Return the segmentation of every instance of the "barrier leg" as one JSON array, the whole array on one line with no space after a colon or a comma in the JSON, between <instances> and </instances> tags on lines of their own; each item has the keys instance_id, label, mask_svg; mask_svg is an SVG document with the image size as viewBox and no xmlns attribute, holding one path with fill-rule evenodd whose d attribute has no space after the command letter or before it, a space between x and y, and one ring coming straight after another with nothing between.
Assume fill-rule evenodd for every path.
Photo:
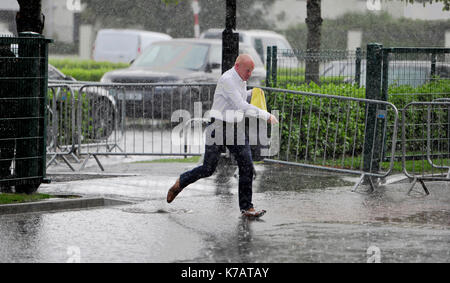
<instances>
[{"instance_id":1,"label":"barrier leg","mask_svg":"<svg viewBox=\"0 0 450 283\"><path fill-rule=\"evenodd\" d=\"M417 177L414 177L412 184L408 192L407 191L407 195L411 195L410 194L417 182L418 181L419 181L427 196L428 195L430 194L429 191L424 182L422 179L418 179Z\"/></svg>"},{"instance_id":2,"label":"barrier leg","mask_svg":"<svg viewBox=\"0 0 450 283\"><path fill-rule=\"evenodd\" d=\"M101 171L105 171L104 168L98 158L97 155L93 154L95 155L93 155L97 163L101 170Z\"/></svg>"},{"instance_id":3,"label":"barrier leg","mask_svg":"<svg viewBox=\"0 0 450 283\"><path fill-rule=\"evenodd\" d=\"M63 160L73 172L77 171L72 167L70 163L64 155L61 155L61 157Z\"/></svg>"},{"instance_id":4,"label":"barrier leg","mask_svg":"<svg viewBox=\"0 0 450 283\"><path fill-rule=\"evenodd\" d=\"M356 190L361 184L365 179L368 180L369 186L370 184L370 189L369 193L373 193L375 190L375 185L374 185L371 177L370 176L366 176L366 174L362 174L358 181L355 185L352 190L352 192L356 192Z\"/></svg>"},{"instance_id":5,"label":"barrier leg","mask_svg":"<svg viewBox=\"0 0 450 283\"><path fill-rule=\"evenodd\" d=\"M370 186L370 189L369 193L372 193L375 189L374 184L371 177L364 174L362 174L359 180L355 185L352 190L352 192L356 192L356 190L362 182L366 179L367 179Z\"/></svg>"},{"instance_id":6,"label":"barrier leg","mask_svg":"<svg viewBox=\"0 0 450 283\"><path fill-rule=\"evenodd\" d=\"M47 164L46 167L47 168L53 163L55 163L57 166L58 162L56 160L57 154L53 155L53 156Z\"/></svg>"},{"instance_id":7,"label":"barrier leg","mask_svg":"<svg viewBox=\"0 0 450 283\"><path fill-rule=\"evenodd\" d=\"M419 182L421 183L424 190L427 195L431 194L429 192L429 191L426 186L424 182L422 182L424 181L420 179Z\"/></svg>"},{"instance_id":8,"label":"barrier leg","mask_svg":"<svg viewBox=\"0 0 450 283\"><path fill-rule=\"evenodd\" d=\"M96 155L97 154L89 154L87 158L84 161L82 165L79 170L80 171L84 169L87 163L91 157L95 157L93 158L97 161L96 162L101 170L101 171L105 171L103 166L102 165L100 161Z\"/></svg>"}]
</instances>

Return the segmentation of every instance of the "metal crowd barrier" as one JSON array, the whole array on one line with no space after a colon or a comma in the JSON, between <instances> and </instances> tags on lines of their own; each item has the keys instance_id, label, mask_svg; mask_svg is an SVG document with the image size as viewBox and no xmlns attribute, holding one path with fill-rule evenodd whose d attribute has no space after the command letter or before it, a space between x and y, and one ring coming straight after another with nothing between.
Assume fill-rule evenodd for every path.
<instances>
[{"instance_id":1,"label":"metal crowd barrier","mask_svg":"<svg viewBox=\"0 0 450 283\"><path fill-rule=\"evenodd\" d=\"M402 128L402 164L405 175L413 181L408 193L409 194L412 190L417 182L421 184L426 194L430 194L424 182L425 181L450 181L450 99L436 99L431 102L412 102L406 105L402 114L403 119Z\"/></svg>"},{"instance_id":2,"label":"metal crowd barrier","mask_svg":"<svg viewBox=\"0 0 450 283\"><path fill-rule=\"evenodd\" d=\"M366 179L373 189L372 177L384 178L393 170L395 148L397 133L398 110L392 103L382 101L330 95L270 88L263 88L266 94L266 98L272 106L280 111L280 131L281 143L280 150L277 156L266 161L344 173L357 174L361 176L359 182L355 185L354 190ZM390 162L382 162L386 151L391 152ZM371 122L373 126L371 132L367 127ZM367 140L367 136L371 135L372 139Z\"/></svg>"},{"instance_id":3,"label":"metal crowd barrier","mask_svg":"<svg viewBox=\"0 0 450 283\"><path fill-rule=\"evenodd\" d=\"M97 156L127 155L188 156L201 155L204 148L203 124L194 121L204 122L203 116L212 106L215 84L99 84L78 85L54 85L49 88L58 89L52 97L51 114L49 118L52 122L49 128L54 129L53 138L53 154L59 151L61 156L74 155L87 157L79 170L83 169L90 157L94 157L102 171L104 169ZM306 167L361 175L360 181L355 185L354 190L367 177L384 177L391 173L396 140L398 112L395 106L388 102L269 88L263 88L269 105L280 111L280 148L276 156L265 159L270 162L274 162L298 165ZM383 155L389 149L392 157L389 163L383 162ZM370 122L376 123L372 133L367 133L366 126ZM374 137L369 145L364 137L370 134ZM374 141L387 140L386 144ZM59 123L64 120L66 125ZM177 110L178 115L172 115Z\"/></svg>"},{"instance_id":4,"label":"metal crowd barrier","mask_svg":"<svg viewBox=\"0 0 450 283\"><path fill-rule=\"evenodd\" d=\"M190 119L201 118L212 106L215 84L194 84L190 85L182 84L101 84L73 84L58 84L48 85L53 95L52 100L48 107L51 111L48 117L50 127L49 140L53 141L47 150L52 159L47 163L48 167L59 156L75 171L65 156L70 155L74 157L87 156L80 169L84 168L90 157L94 157L99 167L104 169L98 158L101 155L118 155L127 156L131 155L162 156L189 156L200 155L204 149L203 130L197 123L193 123L191 127L182 126L182 122L186 123ZM176 111L181 115L172 117L172 113Z\"/></svg>"},{"instance_id":5,"label":"metal crowd barrier","mask_svg":"<svg viewBox=\"0 0 450 283\"><path fill-rule=\"evenodd\" d=\"M190 156L201 155L204 148L204 119L206 111L210 110L215 88L214 84L67 84L50 84L48 104L48 133L47 152L51 159L47 166L56 161L56 157L61 157L71 169L75 171L66 157L71 156L78 162L81 155L87 156L80 169L85 166L90 157L94 157L102 170L104 169L97 156L121 155ZM344 173L357 174L361 176L354 189L366 178L373 189L372 178L365 177L383 178L390 174L393 169L398 120L398 110L392 103L381 101L269 88L264 88L268 105L280 111L280 147L276 156L264 159L269 162L274 162ZM448 111L450 104L448 100L429 102L415 102L407 105L403 113L403 121L410 121L402 125L403 165L405 174L416 181L449 179L448 170L450 115ZM430 164L431 173L424 169L418 173L414 164L409 170L406 160L417 161L415 156L419 156ZM428 130L419 133L419 128ZM367 136L373 137L367 141Z\"/></svg>"},{"instance_id":6,"label":"metal crowd barrier","mask_svg":"<svg viewBox=\"0 0 450 283\"><path fill-rule=\"evenodd\" d=\"M76 128L76 97L73 85L65 84L49 83L48 88L47 111L47 142L46 147L47 155L50 159L46 165L47 168L53 163L57 162L57 157L60 157L67 165L71 170L76 171L65 156L70 155L75 159L79 161L75 154Z\"/></svg>"}]
</instances>

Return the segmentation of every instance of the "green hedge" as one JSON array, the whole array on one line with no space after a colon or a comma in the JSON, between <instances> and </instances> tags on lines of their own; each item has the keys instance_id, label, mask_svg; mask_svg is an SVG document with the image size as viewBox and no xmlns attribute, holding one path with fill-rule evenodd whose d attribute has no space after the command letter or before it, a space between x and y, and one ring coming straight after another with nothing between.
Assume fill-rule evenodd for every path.
<instances>
[{"instance_id":1,"label":"green hedge","mask_svg":"<svg viewBox=\"0 0 450 283\"><path fill-rule=\"evenodd\" d=\"M267 100L269 110L274 109L280 110L280 127L281 131L280 158L293 160L297 156L307 162L341 155L349 150L357 155L361 153L364 130L364 107L359 107L357 102L339 102L325 98L321 99L313 96L301 96L295 94L270 92ZM357 88L349 84L336 85L334 84L325 84L317 85L313 83L294 86L289 84L286 89L298 91L336 95L353 97L355 96L364 97L365 88ZM352 123L346 133L343 116L346 116ZM323 137L327 136L327 147L323 147ZM319 146L315 146L317 139ZM347 112L349 106L352 110ZM340 129L337 131L332 131L336 128Z\"/></svg>"},{"instance_id":2,"label":"green hedge","mask_svg":"<svg viewBox=\"0 0 450 283\"><path fill-rule=\"evenodd\" d=\"M87 60L65 59L50 59L49 62L51 64L57 68L60 69L64 68L69 69L76 69L80 68L85 69L104 69L108 68L110 69L125 68L129 66L129 64L123 63L102 62L98 62L93 60Z\"/></svg>"},{"instance_id":3,"label":"green hedge","mask_svg":"<svg viewBox=\"0 0 450 283\"><path fill-rule=\"evenodd\" d=\"M91 60L85 60L63 59L50 59L48 62L57 68L66 75L70 76L80 81L89 81L98 82L105 73L112 70L125 68L129 67L129 64L123 63L98 62Z\"/></svg>"},{"instance_id":4,"label":"green hedge","mask_svg":"<svg viewBox=\"0 0 450 283\"><path fill-rule=\"evenodd\" d=\"M64 73L66 75L70 76L74 78L78 81L99 82L102 77L105 73L110 71L114 69L112 69L107 68L99 69L85 70L87 69L76 68L72 69L64 68L59 70Z\"/></svg>"},{"instance_id":5,"label":"green hedge","mask_svg":"<svg viewBox=\"0 0 450 283\"><path fill-rule=\"evenodd\" d=\"M277 108L280 112L280 127L281 131L280 158L284 160L292 160L297 158L307 162L315 160L314 164L321 163L328 166L338 166L341 160L346 168L352 168L348 157L355 155L353 168L358 167L361 161L364 138L365 122L365 104L347 101L343 102L322 98L285 93L270 92L266 94L269 111ZM416 88L408 86L391 86L389 90L390 96L388 101L400 108L412 101L428 101L441 97L450 97L450 79L441 81L432 82ZM327 84L317 85L313 83L294 86L288 84L287 89L291 90L334 95L361 98L365 98L365 88L359 88L350 84ZM409 127L406 135L416 137L415 133L423 130L419 124L423 122L423 111L408 113L408 122L417 123L417 127ZM420 150L420 144L412 144L408 149L409 151ZM386 138L388 142L392 140L392 134L388 129ZM388 125L393 121L393 114L387 114ZM405 93L415 94L417 95L404 95ZM314 146L317 140L318 147Z\"/></svg>"}]
</instances>

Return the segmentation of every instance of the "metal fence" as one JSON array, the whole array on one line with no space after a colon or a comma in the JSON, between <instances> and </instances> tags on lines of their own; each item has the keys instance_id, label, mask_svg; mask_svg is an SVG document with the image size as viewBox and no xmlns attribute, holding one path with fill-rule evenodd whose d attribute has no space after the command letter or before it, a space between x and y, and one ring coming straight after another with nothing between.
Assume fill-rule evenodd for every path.
<instances>
[{"instance_id":1,"label":"metal fence","mask_svg":"<svg viewBox=\"0 0 450 283\"><path fill-rule=\"evenodd\" d=\"M45 125L45 108L47 96L47 45L50 41L42 37L26 33L21 33L21 37L0 37L0 187L7 188L14 186L16 192L33 193L45 179Z\"/></svg>"},{"instance_id":2,"label":"metal fence","mask_svg":"<svg viewBox=\"0 0 450 283\"><path fill-rule=\"evenodd\" d=\"M448 99L434 101L443 107L429 110L430 104L409 103L403 112L403 121L410 121L403 124L399 143L397 132L399 112L394 104L384 101L279 89L263 87L270 110L278 110L280 123L280 146L276 155L265 161L282 163L337 172L357 174L361 177L355 188L367 177L384 178L392 172L395 160L399 164L403 160L404 173L409 177L421 182L430 178L447 170L450 123L448 108ZM75 159L81 155L88 157L79 169L83 169L90 157L94 157L103 171L103 167L98 158L102 155L193 156L202 155L204 148L204 116L211 107L215 88L214 84L98 84L79 85L53 84L49 86L48 113L48 139L47 148L51 164L59 156L74 170L67 157L71 156ZM430 156L434 159L431 173L425 169L418 172L416 164L425 163ZM426 133L440 133L438 137ZM179 115L173 115L177 110ZM429 131L423 131L428 126Z\"/></svg>"},{"instance_id":3,"label":"metal fence","mask_svg":"<svg viewBox=\"0 0 450 283\"><path fill-rule=\"evenodd\" d=\"M120 155L125 156L132 155L185 156L201 155L204 148L202 124L205 112L211 108L215 84L92 84L53 84L49 85L50 98L48 107L49 111L48 120L49 125L47 149L50 159L47 163L47 167L61 157L71 169L76 170L67 158L69 154L78 161L80 155L88 155L80 169L84 168L89 158L94 157L100 167L104 169L97 156L102 155Z\"/></svg>"},{"instance_id":4,"label":"metal fence","mask_svg":"<svg viewBox=\"0 0 450 283\"><path fill-rule=\"evenodd\" d=\"M264 88L268 97L269 105L280 111L280 130L281 144L279 154L268 161L296 165L305 167L360 175L361 177L355 188L367 177L386 177L391 171L393 167L393 158L387 162L382 162L384 152L394 153L396 141L398 113L397 108L392 104L388 102L356 98L269 88ZM394 125L391 131L386 131L387 123ZM369 123L374 127L368 127ZM371 182L372 178L366 178ZM385 139L386 143L380 142Z\"/></svg>"},{"instance_id":5,"label":"metal fence","mask_svg":"<svg viewBox=\"0 0 450 283\"><path fill-rule=\"evenodd\" d=\"M212 103L215 85L211 84L186 85L174 84L91 84L79 86L55 84L50 86L49 114L49 154L53 158L48 164L54 161L57 156L83 155L88 157L81 166L83 169L89 157L94 157L102 170L102 165L97 157L101 155L132 155L185 156L202 155L204 148L204 118ZM286 163L315 168L362 175L361 180L364 176L383 177L390 173L393 163L382 163L380 153L385 151L375 146L381 138L391 141L383 145L391 152L395 143L398 114L395 106L387 102L269 88L261 88L265 91L268 104L271 109L280 111L280 147L276 156L270 157L267 161ZM394 126L392 134L386 137L378 134L388 135L385 129L386 121L391 121ZM367 125L373 118L376 122L371 134L367 130ZM366 141L364 137L372 135L372 141ZM74 170L66 158L64 161ZM364 153L370 157L364 159Z\"/></svg>"},{"instance_id":6,"label":"metal fence","mask_svg":"<svg viewBox=\"0 0 450 283\"><path fill-rule=\"evenodd\" d=\"M402 114L403 119L402 128L402 165L405 175L413 180L412 185L408 193L412 190L418 180L427 194L429 193L424 181L450 181L450 99L438 99L432 102L411 102L406 105Z\"/></svg>"},{"instance_id":7,"label":"metal fence","mask_svg":"<svg viewBox=\"0 0 450 283\"><path fill-rule=\"evenodd\" d=\"M312 81L319 85L327 84L344 85L354 85L358 88L350 89L336 89L334 94L339 95L343 94L354 97L364 98L364 93L357 90L360 86L365 86L365 63L366 51L359 48L355 50L323 50L314 52L305 50L279 49L275 46L268 46L266 65L267 70L266 81L266 86L272 87L285 88L288 86L295 87L303 85Z\"/></svg>"},{"instance_id":8,"label":"metal fence","mask_svg":"<svg viewBox=\"0 0 450 283\"><path fill-rule=\"evenodd\" d=\"M309 91L312 87L305 84L313 81L319 86L315 88L315 92L338 95L373 99L366 95L366 87L377 79L380 86L378 99L389 101L401 107L412 101L417 99L430 101L435 98L449 95L450 73L450 48L385 48L378 44L369 44L365 50L358 48L354 51L348 50L323 50L317 51L277 49L276 45L268 48L266 63L267 68L266 81L266 86L282 88L288 88L294 90ZM379 74L368 74L369 64L379 64Z\"/></svg>"},{"instance_id":9,"label":"metal fence","mask_svg":"<svg viewBox=\"0 0 450 283\"><path fill-rule=\"evenodd\" d=\"M375 99L388 101L394 104L398 107L400 112L408 111L408 116L401 115L399 122L401 125L409 123L422 124L421 118L422 112L419 108L410 106L406 109L404 108L412 102L430 102L436 99L446 98L450 98L450 48L383 48L382 45L374 44L367 48L372 49L371 56L368 56L369 67L372 71L367 79L368 83L371 87L369 95ZM399 134L396 155L396 160L400 160L405 157L402 150L403 136ZM420 133L416 131L417 139L423 139ZM434 122L437 123L449 123L442 120ZM406 120L402 119L406 116ZM413 114L415 110L417 113Z\"/></svg>"},{"instance_id":10,"label":"metal fence","mask_svg":"<svg viewBox=\"0 0 450 283\"><path fill-rule=\"evenodd\" d=\"M47 162L46 167L50 166L59 156L73 171L74 169L66 156L70 155L73 158L79 163L79 160L76 154L76 144L79 138L76 130L78 126L77 115L78 110L77 103L78 86L74 84L60 83L49 83L48 89L47 110L47 136L46 143L47 157L51 159Z\"/></svg>"},{"instance_id":11,"label":"metal fence","mask_svg":"<svg viewBox=\"0 0 450 283\"><path fill-rule=\"evenodd\" d=\"M432 101L439 98L450 98L450 48L382 48L382 61L377 68L382 68L381 89L380 99L389 101L395 104L399 109L403 109L408 103L415 101Z\"/></svg>"}]
</instances>

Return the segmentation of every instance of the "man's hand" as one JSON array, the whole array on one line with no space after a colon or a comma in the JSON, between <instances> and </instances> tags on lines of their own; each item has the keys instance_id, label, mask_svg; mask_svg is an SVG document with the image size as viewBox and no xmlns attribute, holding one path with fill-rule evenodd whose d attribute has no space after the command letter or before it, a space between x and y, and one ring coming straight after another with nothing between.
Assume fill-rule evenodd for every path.
<instances>
[{"instance_id":1,"label":"man's hand","mask_svg":"<svg viewBox=\"0 0 450 283\"><path fill-rule=\"evenodd\" d=\"M273 124L277 124L279 123L275 116L271 114L269 119L268 120L269 123Z\"/></svg>"}]
</instances>

